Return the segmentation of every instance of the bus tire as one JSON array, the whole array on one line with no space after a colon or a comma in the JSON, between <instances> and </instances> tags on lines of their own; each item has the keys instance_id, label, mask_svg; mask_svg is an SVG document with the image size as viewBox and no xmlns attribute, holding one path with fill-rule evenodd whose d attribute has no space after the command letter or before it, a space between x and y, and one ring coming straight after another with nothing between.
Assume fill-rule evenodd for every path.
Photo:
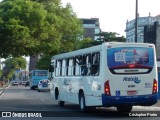
<instances>
[{"instance_id":1,"label":"bus tire","mask_svg":"<svg viewBox=\"0 0 160 120\"><path fill-rule=\"evenodd\" d=\"M117 111L120 112L131 112L133 106L131 105L120 105L122 106L117 106Z\"/></svg>"},{"instance_id":2,"label":"bus tire","mask_svg":"<svg viewBox=\"0 0 160 120\"><path fill-rule=\"evenodd\" d=\"M79 105L80 111L85 112L87 109L85 102L85 100L84 93L82 91L79 96Z\"/></svg>"},{"instance_id":3,"label":"bus tire","mask_svg":"<svg viewBox=\"0 0 160 120\"><path fill-rule=\"evenodd\" d=\"M55 100L58 100L59 92L57 87L55 90Z\"/></svg>"},{"instance_id":4,"label":"bus tire","mask_svg":"<svg viewBox=\"0 0 160 120\"><path fill-rule=\"evenodd\" d=\"M32 85L31 90L35 90L35 89Z\"/></svg>"},{"instance_id":5,"label":"bus tire","mask_svg":"<svg viewBox=\"0 0 160 120\"><path fill-rule=\"evenodd\" d=\"M55 90L55 99L58 100L58 105L61 107L63 107L65 102L60 100L59 99L59 92L57 87Z\"/></svg>"}]
</instances>

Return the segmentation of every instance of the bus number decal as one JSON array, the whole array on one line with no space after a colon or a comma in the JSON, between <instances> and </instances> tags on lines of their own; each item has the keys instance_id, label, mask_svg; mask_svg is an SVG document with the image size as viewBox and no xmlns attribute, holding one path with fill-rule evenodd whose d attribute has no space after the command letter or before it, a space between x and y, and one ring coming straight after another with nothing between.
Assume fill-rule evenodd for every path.
<instances>
[{"instance_id":1,"label":"bus number decal","mask_svg":"<svg viewBox=\"0 0 160 120\"><path fill-rule=\"evenodd\" d=\"M132 88L136 86L134 85L128 85L128 88Z\"/></svg>"}]
</instances>

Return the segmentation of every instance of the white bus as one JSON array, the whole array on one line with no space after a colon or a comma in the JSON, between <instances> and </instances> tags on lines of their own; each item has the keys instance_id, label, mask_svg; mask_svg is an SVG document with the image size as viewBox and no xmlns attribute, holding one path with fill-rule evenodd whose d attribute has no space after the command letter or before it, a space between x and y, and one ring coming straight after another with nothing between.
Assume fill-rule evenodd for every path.
<instances>
[{"instance_id":1,"label":"white bus","mask_svg":"<svg viewBox=\"0 0 160 120\"><path fill-rule=\"evenodd\" d=\"M80 110L83 111L90 109L88 108L103 107L109 107L114 106L119 111L131 112L133 106L137 105L144 106L151 106L157 102L157 87L158 83L157 72L157 66L155 48L154 44L136 43L117 43L111 42L109 43L104 43L101 45L66 53L53 56L51 61L54 68L54 77L52 81L51 94L51 98L58 100L59 105L63 107L64 102L68 102L76 104L79 104Z\"/></svg>"}]
</instances>

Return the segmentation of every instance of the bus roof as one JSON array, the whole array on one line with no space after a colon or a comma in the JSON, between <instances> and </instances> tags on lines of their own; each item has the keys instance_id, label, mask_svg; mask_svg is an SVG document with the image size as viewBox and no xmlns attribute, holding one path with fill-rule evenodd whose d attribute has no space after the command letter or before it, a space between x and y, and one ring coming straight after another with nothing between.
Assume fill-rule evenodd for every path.
<instances>
[{"instance_id":1,"label":"bus roof","mask_svg":"<svg viewBox=\"0 0 160 120\"><path fill-rule=\"evenodd\" d=\"M35 70L30 70L33 71L49 71L47 70L37 69Z\"/></svg>"},{"instance_id":2,"label":"bus roof","mask_svg":"<svg viewBox=\"0 0 160 120\"><path fill-rule=\"evenodd\" d=\"M152 46L150 47L154 47L154 44L146 43L131 43L117 42L107 42L103 43L100 45L95 46L87 48L77 50L69 52L56 55L51 58L54 59L59 59L67 57L65 58L67 58L76 56L80 54L85 54L90 53L97 52L101 51L103 47L112 46L116 46L114 47L121 45L127 46L130 45L128 46L132 45L136 45L140 47L141 46L148 47Z\"/></svg>"}]
</instances>

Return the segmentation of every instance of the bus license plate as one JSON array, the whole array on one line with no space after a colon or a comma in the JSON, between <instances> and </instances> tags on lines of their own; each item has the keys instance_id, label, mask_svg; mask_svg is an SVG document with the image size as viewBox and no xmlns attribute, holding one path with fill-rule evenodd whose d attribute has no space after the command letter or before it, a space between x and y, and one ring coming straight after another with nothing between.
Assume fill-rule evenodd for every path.
<instances>
[{"instance_id":1,"label":"bus license plate","mask_svg":"<svg viewBox=\"0 0 160 120\"><path fill-rule=\"evenodd\" d=\"M129 95L133 95L137 94L137 91L133 90L131 91L127 91L128 96Z\"/></svg>"},{"instance_id":2,"label":"bus license plate","mask_svg":"<svg viewBox=\"0 0 160 120\"><path fill-rule=\"evenodd\" d=\"M42 84L42 87L48 87L48 84Z\"/></svg>"}]
</instances>

